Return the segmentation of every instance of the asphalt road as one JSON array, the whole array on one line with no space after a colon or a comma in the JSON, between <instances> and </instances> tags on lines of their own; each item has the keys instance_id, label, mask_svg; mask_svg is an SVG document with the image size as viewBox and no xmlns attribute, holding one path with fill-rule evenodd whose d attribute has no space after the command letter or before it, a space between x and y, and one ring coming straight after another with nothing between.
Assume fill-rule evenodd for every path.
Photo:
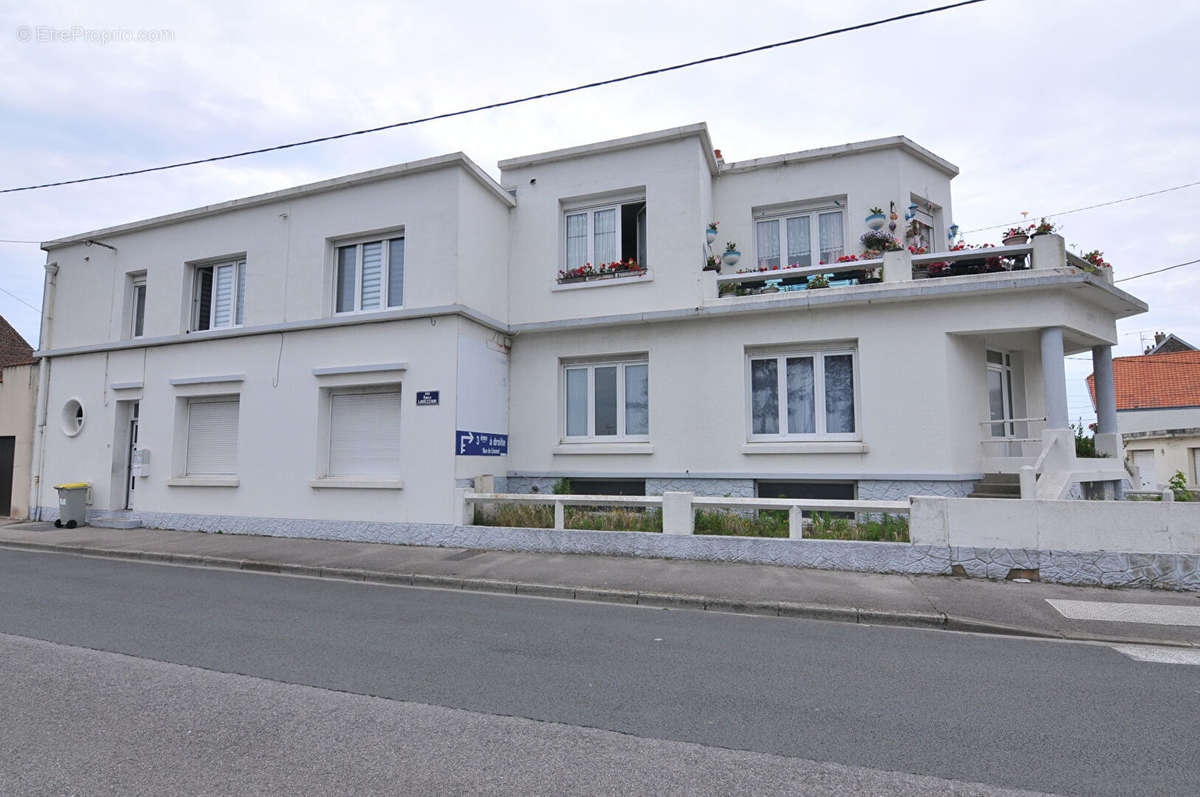
<instances>
[{"instance_id":1,"label":"asphalt road","mask_svg":"<svg viewBox=\"0 0 1200 797\"><path fill-rule=\"evenodd\" d=\"M697 760L726 761L714 771L792 772L771 787L761 780L736 788L712 775L700 791L796 791L782 786L829 773L811 762L832 762L856 769L837 771L852 781L810 790L884 793L961 788L941 780L913 784L896 774L886 787L854 779L902 773L1021 789L1078 794L1190 794L1198 792L1200 667L1138 662L1102 646L803 621L395 587L121 562L64 555L0 551L0 633L217 671L176 680L197 685L224 672L252 676L253 683L328 698L334 689L342 700L376 695L395 711L422 711L426 727L438 726L436 712L451 708L474 722L540 720L539 729L560 728L556 744L576 744L577 759L591 762L577 733L616 732L637 743L628 772L656 771L667 778L640 790L685 793L689 782L670 767L675 742ZM78 705L86 675L30 681L19 656L6 647L0 659L4 701L37 720L37 706ZM96 689L112 705L86 708L118 721L129 689L152 678L117 676L94 663ZM216 715L235 726L242 720L271 731L270 703L240 705L236 696ZM462 744L467 771L489 759L476 748L490 744L483 730L446 736L442 745ZM624 757L615 754L594 774L565 791L624 791L629 783L600 776ZM357 733L352 723L327 735L330 756L375 739L368 727ZM532 741L526 757L504 758L502 745L487 748L521 772L541 760ZM7 709L0 718L0 743L25 737ZM170 715L171 693L152 688L149 707ZM284 730L299 734L307 715L280 711ZM467 778L446 790L475 791L497 786ZM760 753L783 770L733 759ZM234 733L220 750L239 751L237 740L255 737ZM489 725L496 738L527 738ZM341 716L332 707L314 716ZM701 766L680 769L703 775Z\"/></svg>"}]
</instances>

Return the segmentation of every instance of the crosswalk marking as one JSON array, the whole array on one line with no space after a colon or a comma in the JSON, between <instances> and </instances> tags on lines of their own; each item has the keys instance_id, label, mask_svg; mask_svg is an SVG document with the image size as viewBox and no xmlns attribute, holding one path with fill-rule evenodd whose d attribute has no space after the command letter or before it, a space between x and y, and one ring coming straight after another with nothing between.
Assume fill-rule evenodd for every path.
<instances>
[{"instance_id":1,"label":"crosswalk marking","mask_svg":"<svg viewBox=\"0 0 1200 797\"><path fill-rule=\"evenodd\" d=\"M1200 666L1200 650L1192 649L1143 645L1113 645L1112 648L1125 655L1138 661L1158 663L1179 664Z\"/></svg>"},{"instance_id":2,"label":"crosswalk marking","mask_svg":"<svg viewBox=\"0 0 1200 797\"><path fill-rule=\"evenodd\" d=\"M1067 619L1186 626L1200 626L1200 606L1171 605L1051 599L1045 600Z\"/></svg>"}]
</instances>

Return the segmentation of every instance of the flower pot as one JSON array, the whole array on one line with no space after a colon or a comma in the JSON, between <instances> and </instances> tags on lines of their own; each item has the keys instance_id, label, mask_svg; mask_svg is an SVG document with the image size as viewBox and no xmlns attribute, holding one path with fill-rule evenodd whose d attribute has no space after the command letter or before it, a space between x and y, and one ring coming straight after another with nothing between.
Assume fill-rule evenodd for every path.
<instances>
[{"instance_id":1,"label":"flower pot","mask_svg":"<svg viewBox=\"0 0 1200 797\"><path fill-rule=\"evenodd\" d=\"M713 243L716 239L718 234L717 228L710 227L706 229L706 242L709 244Z\"/></svg>"},{"instance_id":2,"label":"flower pot","mask_svg":"<svg viewBox=\"0 0 1200 797\"><path fill-rule=\"evenodd\" d=\"M726 265L731 267L737 264L740 258L741 253L737 251L726 251L722 256L722 262Z\"/></svg>"},{"instance_id":3,"label":"flower pot","mask_svg":"<svg viewBox=\"0 0 1200 797\"><path fill-rule=\"evenodd\" d=\"M719 273L721 269L719 264L706 264L702 270L705 271L713 271Z\"/></svg>"},{"instance_id":4,"label":"flower pot","mask_svg":"<svg viewBox=\"0 0 1200 797\"><path fill-rule=\"evenodd\" d=\"M1027 243L1029 239L1027 235L1022 234L1020 235L1016 235L1009 237L1003 239L1002 243L1006 246L1010 246L1023 245Z\"/></svg>"},{"instance_id":5,"label":"flower pot","mask_svg":"<svg viewBox=\"0 0 1200 797\"><path fill-rule=\"evenodd\" d=\"M880 230L886 224L886 216L880 213L868 215L865 219L866 224L870 230Z\"/></svg>"}]
</instances>

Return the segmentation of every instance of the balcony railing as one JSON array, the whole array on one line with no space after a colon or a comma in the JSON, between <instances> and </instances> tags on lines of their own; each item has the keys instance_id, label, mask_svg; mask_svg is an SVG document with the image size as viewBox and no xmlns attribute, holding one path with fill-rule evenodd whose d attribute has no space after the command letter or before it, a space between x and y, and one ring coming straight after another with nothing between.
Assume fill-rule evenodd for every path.
<instances>
[{"instance_id":1,"label":"balcony railing","mask_svg":"<svg viewBox=\"0 0 1200 797\"><path fill-rule=\"evenodd\" d=\"M793 266L746 270L716 276L717 297L784 293L832 288L854 287L876 283L896 283L916 280L979 276L1009 272L1072 267L1095 274L1111 283L1111 272L1096 267L1074 254L1064 253L1058 236L1048 236L1044 245L1029 243L1010 246L998 246L910 255L908 251L888 252L879 258L806 266ZM1056 247L1050 239L1059 239Z\"/></svg>"}]
</instances>

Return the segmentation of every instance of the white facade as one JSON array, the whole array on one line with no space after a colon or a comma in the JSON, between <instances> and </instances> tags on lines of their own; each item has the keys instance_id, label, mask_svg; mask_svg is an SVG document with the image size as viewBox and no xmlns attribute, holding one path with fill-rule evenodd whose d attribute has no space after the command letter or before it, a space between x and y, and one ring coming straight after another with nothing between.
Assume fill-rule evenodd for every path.
<instances>
[{"instance_id":1,"label":"white facade","mask_svg":"<svg viewBox=\"0 0 1200 797\"><path fill-rule=\"evenodd\" d=\"M502 162L498 185L460 153L49 242L47 278L33 502L52 514L55 482L90 481L93 512L154 514L161 524L200 528L199 517L426 523L452 523L453 489L487 474L508 481L508 490L543 489L556 478L625 480L652 493L672 485L721 494L831 484L866 497L897 497L917 492L965 495L986 470L1008 468L1040 432L1066 393L1054 355L1114 344L1116 320L1146 307L1101 278L1070 266L1056 236L1034 246L1032 270L919 280L906 253L889 257L881 284L719 297L716 273L703 271L707 222L721 221L714 252L735 241L743 260L724 274L758 264L760 237L777 223L784 255L808 247L814 259L856 253L870 207L896 208L900 236L911 207L943 250L951 224L950 181L958 169L901 137L738 163L715 159L705 126L692 126ZM609 279L560 281L557 274L584 258L638 259L640 267ZM990 379L1001 381L1001 415L988 415ZM400 281L403 297L388 307L388 287Z\"/></svg>"},{"instance_id":2,"label":"white facade","mask_svg":"<svg viewBox=\"0 0 1200 797\"><path fill-rule=\"evenodd\" d=\"M1163 408L1119 410L1117 414L1118 426L1130 461L1137 469L1138 489L1149 490L1161 490L1176 473L1183 473L1189 489L1200 490L1200 407Z\"/></svg>"}]
</instances>

